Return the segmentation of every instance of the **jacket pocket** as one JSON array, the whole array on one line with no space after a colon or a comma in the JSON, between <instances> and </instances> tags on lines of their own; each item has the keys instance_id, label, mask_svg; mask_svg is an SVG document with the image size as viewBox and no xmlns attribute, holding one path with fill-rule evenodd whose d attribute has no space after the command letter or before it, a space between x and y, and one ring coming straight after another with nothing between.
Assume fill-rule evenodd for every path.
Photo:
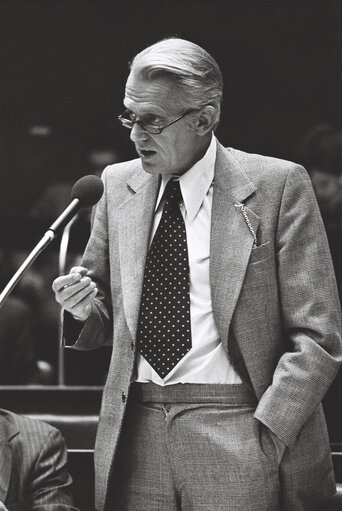
<instances>
[{"instance_id":1,"label":"jacket pocket","mask_svg":"<svg viewBox=\"0 0 342 511\"><path fill-rule=\"evenodd\" d=\"M261 447L265 455L271 462L276 464L278 467L278 458L276 448L268 428L260 422L260 439Z\"/></svg>"},{"instance_id":2,"label":"jacket pocket","mask_svg":"<svg viewBox=\"0 0 342 511\"><path fill-rule=\"evenodd\" d=\"M257 264L268 259L271 255L271 244L269 241L265 243L256 247L252 248L251 255L249 261L249 265Z\"/></svg>"}]
</instances>

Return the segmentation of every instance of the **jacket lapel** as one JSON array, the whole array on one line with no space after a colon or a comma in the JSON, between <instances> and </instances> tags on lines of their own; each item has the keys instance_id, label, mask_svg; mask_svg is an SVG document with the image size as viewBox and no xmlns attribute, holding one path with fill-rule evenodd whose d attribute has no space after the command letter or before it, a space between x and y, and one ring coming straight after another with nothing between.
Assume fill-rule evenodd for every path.
<instances>
[{"instance_id":1,"label":"jacket lapel","mask_svg":"<svg viewBox=\"0 0 342 511\"><path fill-rule=\"evenodd\" d=\"M147 174L140 168L138 172L132 176L126 185L134 192L129 199L120 206L119 211L119 242L120 260L124 307L127 323L134 340L136 336L142 289L145 264L154 212L155 203L159 187L159 177Z\"/></svg>"},{"instance_id":2,"label":"jacket lapel","mask_svg":"<svg viewBox=\"0 0 342 511\"><path fill-rule=\"evenodd\" d=\"M210 267L210 276L212 296L212 302L215 320L221 340L226 345L231 320L241 289L254 241L253 236L242 213L241 208L237 206L244 202L256 189L241 166L233 157L230 151L218 144L215 170L211 228ZM252 228L256 234L260 218L246 206L245 210Z\"/></svg>"}]
</instances>

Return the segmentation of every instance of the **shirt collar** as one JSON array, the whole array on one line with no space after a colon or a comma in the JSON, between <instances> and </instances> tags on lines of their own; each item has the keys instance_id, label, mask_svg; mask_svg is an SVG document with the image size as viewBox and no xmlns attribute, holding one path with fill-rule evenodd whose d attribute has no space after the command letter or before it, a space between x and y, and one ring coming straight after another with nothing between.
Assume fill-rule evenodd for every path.
<instances>
[{"instance_id":1,"label":"shirt collar","mask_svg":"<svg viewBox=\"0 0 342 511\"><path fill-rule=\"evenodd\" d=\"M204 156L179 178L180 186L187 216L190 222L195 218L213 181L216 156L216 152L217 142L215 136L213 135L209 146ZM163 175L155 208L155 212L158 209L166 186L171 176Z\"/></svg>"}]
</instances>

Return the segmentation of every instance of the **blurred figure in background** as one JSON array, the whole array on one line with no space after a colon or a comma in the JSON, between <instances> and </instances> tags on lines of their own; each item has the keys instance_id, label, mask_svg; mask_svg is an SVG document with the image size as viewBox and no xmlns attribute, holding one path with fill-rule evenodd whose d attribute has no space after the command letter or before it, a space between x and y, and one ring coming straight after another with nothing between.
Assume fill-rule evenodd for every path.
<instances>
[{"instance_id":1,"label":"blurred figure in background","mask_svg":"<svg viewBox=\"0 0 342 511\"><path fill-rule=\"evenodd\" d=\"M30 319L30 310L23 300L13 297L8 297L1 310L0 317L0 385L18 385L23 384L36 383L38 372L37 361L35 357L32 333L32 325Z\"/></svg>"},{"instance_id":2,"label":"blurred figure in background","mask_svg":"<svg viewBox=\"0 0 342 511\"><path fill-rule=\"evenodd\" d=\"M342 130L331 125L321 124L312 128L303 139L300 146L300 157L302 162L308 170L311 178L326 230L334 266L338 288L340 301L342 300ZM342 415L342 371L341 368L323 401L330 439L337 442L341 437Z\"/></svg>"},{"instance_id":3,"label":"blurred figure in background","mask_svg":"<svg viewBox=\"0 0 342 511\"><path fill-rule=\"evenodd\" d=\"M59 244L54 251L49 250L42 254L25 275L20 284L21 291L30 293L33 287L29 284L41 282L40 292L36 294L35 321L34 329L36 333L35 341L38 353L55 367L58 365L57 357L59 342L58 336L59 332L60 311L50 287L50 282L58 276L59 267L58 258ZM95 353L82 353L80 357L76 352L69 350L65 352L65 380L68 385L103 385L106 379L110 358L111 348L105 347ZM60 181L55 180L46 186L31 209L29 215L35 219L46 219L50 222L57 218L70 203L73 182L65 179ZM93 174L100 176L104 168L110 164L120 162L120 153L108 139L102 137L90 142L82 160L82 175ZM91 208L86 208L79 211L76 224L71 231L65 271L69 271L71 267L79 264L85 245L79 242L78 234L82 233L85 242L90 232L90 222Z\"/></svg>"},{"instance_id":4,"label":"blurred figure in background","mask_svg":"<svg viewBox=\"0 0 342 511\"><path fill-rule=\"evenodd\" d=\"M320 209L327 233L338 285L340 300L342 299L342 130L330 125L319 125L311 129L303 139L301 146L301 158L310 175Z\"/></svg>"},{"instance_id":5,"label":"blurred figure in background","mask_svg":"<svg viewBox=\"0 0 342 511\"><path fill-rule=\"evenodd\" d=\"M11 153L9 159L24 178L23 186L17 187L18 175L14 172L4 188L8 193L15 189L15 204L11 205L16 215L1 216L1 249L4 255L1 259L0 292L23 262L46 229L70 203L73 184L83 174L100 174L105 166L119 161L120 154L109 138L102 136L87 142L87 148L81 147L71 138L67 139L52 126L45 123L29 125L18 144L17 153ZM49 283L59 275L59 237L34 263L25 273L2 309L0 315L0 385L12 385L36 383L56 384L58 371L59 330L60 312ZM75 362L75 354L69 352L65 354L66 384L104 384L109 363L109 348L95 354L86 353ZM77 224L72 228L66 263L66 271L78 264L90 232L90 208L81 210L77 216Z\"/></svg>"},{"instance_id":6,"label":"blurred figure in background","mask_svg":"<svg viewBox=\"0 0 342 511\"><path fill-rule=\"evenodd\" d=\"M108 140L105 138L100 138L91 142L90 147L86 153L86 168L89 173L94 174L100 176L106 166L123 161L120 152L118 148L114 147L110 140Z\"/></svg>"},{"instance_id":7,"label":"blurred figure in background","mask_svg":"<svg viewBox=\"0 0 342 511\"><path fill-rule=\"evenodd\" d=\"M52 366L44 360L38 360L37 354L35 348L33 329L33 315L31 307L24 297L17 292L16 294L8 297L0 310L0 385L50 384L53 382L53 373ZM4 252L0 250L0 288L3 289L11 277L8 265L9 256Z\"/></svg>"}]
</instances>

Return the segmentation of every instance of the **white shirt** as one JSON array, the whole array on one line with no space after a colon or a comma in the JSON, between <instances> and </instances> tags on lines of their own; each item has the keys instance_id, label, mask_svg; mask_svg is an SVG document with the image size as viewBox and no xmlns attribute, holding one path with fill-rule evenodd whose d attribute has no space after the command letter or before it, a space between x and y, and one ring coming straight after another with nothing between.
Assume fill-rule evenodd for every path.
<instances>
[{"instance_id":1,"label":"white shirt","mask_svg":"<svg viewBox=\"0 0 342 511\"><path fill-rule=\"evenodd\" d=\"M234 384L241 383L241 379L230 363L221 341L215 324L212 306L209 273L210 251L210 235L214 172L216 156L216 138L213 136L205 156L179 178L183 201L180 208L185 224L187 239L190 273L190 304L192 348L178 363L164 379L159 376L141 354L137 354L137 382L152 382L162 386L179 383L199 383ZM162 196L170 176L163 176L156 205L150 244L156 231L162 215L163 205Z\"/></svg>"}]
</instances>

